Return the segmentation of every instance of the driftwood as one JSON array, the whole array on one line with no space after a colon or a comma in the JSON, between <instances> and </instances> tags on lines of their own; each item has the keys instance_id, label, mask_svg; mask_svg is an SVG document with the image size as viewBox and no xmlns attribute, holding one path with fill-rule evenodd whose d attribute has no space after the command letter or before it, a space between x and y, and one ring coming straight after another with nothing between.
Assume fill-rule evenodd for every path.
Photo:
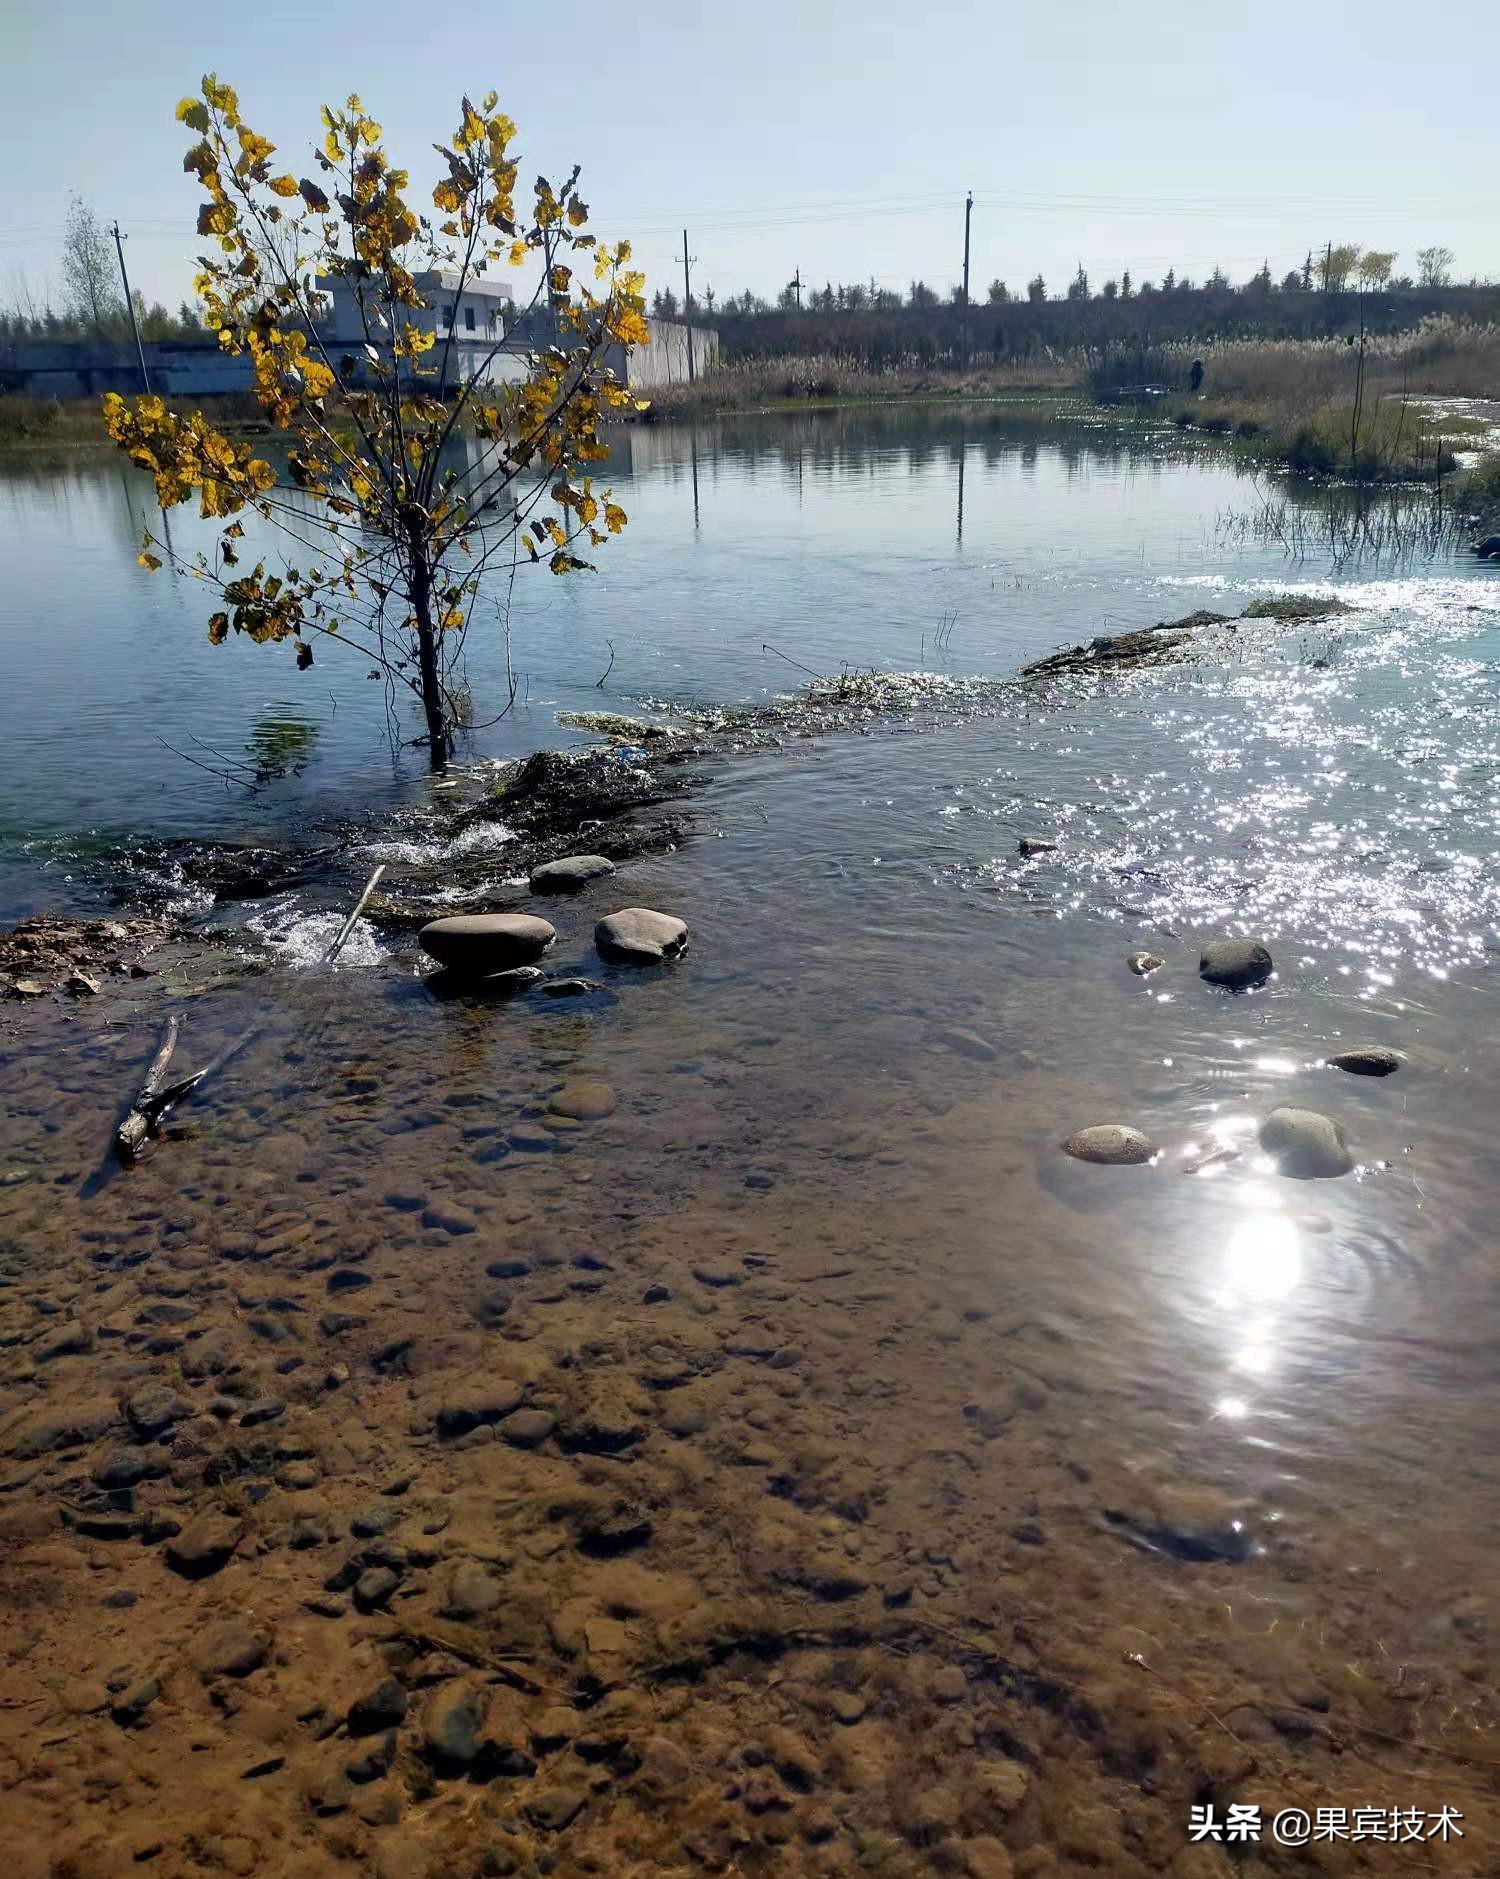
<instances>
[{"instance_id":1,"label":"driftwood","mask_svg":"<svg viewBox=\"0 0 1500 1879\"><path fill-rule=\"evenodd\" d=\"M157 1107L166 1074L178 1040L179 1020L174 1014L168 1018L162 1043L154 1056L129 1112L116 1130L115 1147L122 1160L129 1162L138 1158L153 1130Z\"/></svg>"},{"instance_id":2,"label":"driftwood","mask_svg":"<svg viewBox=\"0 0 1500 1879\"><path fill-rule=\"evenodd\" d=\"M357 902L333 942L323 956L322 964L330 964L335 960L347 941L359 917L385 872L386 864L382 863L375 868Z\"/></svg>"},{"instance_id":3,"label":"driftwood","mask_svg":"<svg viewBox=\"0 0 1500 1879\"><path fill-rule=\"evenodd\" d=\"M163 1038L130 1109L115 1132L115 1148L120 1159L129 1165L139 1160L173 1108L218 1072L258 1034L260 1026L251 1026L231 1040L198 1070L169 1084L165 1081L178 1040L180 1024L175 1014L168 1017ZM322 959L325 965L335 960L384 873L386 864L380 864L373 872L355 906Z\"/></svg>"},{"instance_id":4,"label":"driftwood","mask_svg":"<svg viewBox=\"0 0 1500 1879\"><path fill-rule=\"evenodd\" d=\"M168 1019L165 1035L129 1112L115 1133L115 1146L120 1159L128 1164L139 1160L175 1105L218 1072L258 1034L259 1026L253 1026L240 1033L196 1071L169 1084L164 1081L178 1040L179 1021L175 1014Z\"/></svg>"}]
</instances>

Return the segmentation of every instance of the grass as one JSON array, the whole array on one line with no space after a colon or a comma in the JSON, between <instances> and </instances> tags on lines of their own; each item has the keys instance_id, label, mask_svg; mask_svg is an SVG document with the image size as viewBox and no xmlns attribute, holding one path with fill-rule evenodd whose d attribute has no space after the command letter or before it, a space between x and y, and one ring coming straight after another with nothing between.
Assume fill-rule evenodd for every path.
<instances>
[{"instance_id":1,"label":"grass","mask_svg":"<svg viewBox=\"0 0 1500 1879\"><path fill-rule=\"evenodd\" d=\"M0 394L0 448L34 451L108 444L98 397L61 402L18 394ZM246 393L191 400L194 409L202 408L215 424L234 435L262 434L270 428L255 399Z\"/></svg>"},{"instance_id":2,"label":"grass","mask_svg":"<svg viewBox=\"0 0 1500 1879\"><path fill-rule=\"evenodd\" d=\"M735 362L694 381L652 388L647 422L724 411L757 410L843 402L916 398L978 398L1035 394L1056 395L1077 390L1080 382L1077 363L1053 357L1020 366L991 366L965 373L916 367L874 371L836 355L790 355Z\"/></svg>"},{"instance_id":3,"label":"grass","mask_svg":"<svg viewBox=\"0 0 1500 1879\"><path fill-rule=\"evenodd\" d=\"M1500 389L1500 325L1476 325L1445 317L1426 320L1404 334L1370 336L1365 343L1361 414L1354 422L1360 351L1343 336L1311 341L1232 340L1198 346L1182 344L1104 354L1091 361L1086 378L1096 397L1107 402L1131 402L1138 415L1147 407L1135 388L1151 386L1187 394L1194 362L1203 364L1202 389L1174 412L1177 428L1233 439L1243 454L1306 474L1349 477L1356 481L1433 480L1457 468L1452 447L1487 431L1483 421L1459 414L1436 415L1418 400L1434 397L1493 397Z\"/></svg>"}]
</instances>

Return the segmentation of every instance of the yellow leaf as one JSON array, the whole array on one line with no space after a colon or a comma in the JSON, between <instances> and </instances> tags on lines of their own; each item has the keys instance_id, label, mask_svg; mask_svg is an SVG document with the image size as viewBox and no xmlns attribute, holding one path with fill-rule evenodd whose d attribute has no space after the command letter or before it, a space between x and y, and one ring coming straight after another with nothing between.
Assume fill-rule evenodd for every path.
<instances>
[{"instance_id":1,"label":"yellow leaf","mask_svg":"<svg viewBox=\"0 0 1500 1879\"><path fill-rule=\"evenodd\" d=\"M181 100L176 108L176 117L178 121L186 124L198 133L206 133L209 128L209 119L207 110L202 102L194 98L186 97Z\"/></svg>"},{"instance_id":2,"label":"yellow leaf","mask_svg":"<svg viewBox=\"0 0 1500 1879\"><path fill-rule=\"evenodd\" d=\"M224 644L229 628L229 618L226 612L216 612L211 617L208 624L208 638L213 645Z\"/></svg>"},{"instance_id":3,"label":"yellow leaf","mask_svg":"<svg viewBox=\"0 0 1500 1879\"><path fill-rule=\"evenodd\" d=\"M153 571L158 570L162 565L161 559L147 551L143 550L138 557L138 565Z\"/></svg>"},{"instance_id":4,"label":"yellow leaf","mask_svg":"<svg viewBox=\"0 0 1500 1879\"><path fill-rule=\"evenodd\" d=\"M290 175L284 175L270 179L269 188L278 196L284 198L296 197L299 193L299 187L297 179Z\"/></svg>"},{"instance_id":5,"label":"yellow leaf","mask_svg":"<svg viewBox=\"0 0 1500 1879\"><path fill-rule=\"evenodd\" d=\"M464 622L464 616L461 608L455 607L450 609L442 616L440 624L445 629L454 629L461 628Z\"/></svg>"},{"instance_id":6,"label":"yellow leaf","mask_svg":"<svg viewBox=\"0 0 1500 1879\"><path fill-rule=\"evenodd\" d=\"M302 178L298 185L299 193L309 209L318 213L326 212L330 206L328 198L318 185L307 178Z\"/></svg>"},{"instance_id":7,"label":"yellow leaf","mask_svg":"<svg viewBox=\"0 0 1500 1879\"><path fill-rule=\"evenodd\" d=\"M607 529L612 533L618 533L625 527L627 519L625 511L618 505L612 502L606 502L604 512Z\"/></svg>"}]
</instances>

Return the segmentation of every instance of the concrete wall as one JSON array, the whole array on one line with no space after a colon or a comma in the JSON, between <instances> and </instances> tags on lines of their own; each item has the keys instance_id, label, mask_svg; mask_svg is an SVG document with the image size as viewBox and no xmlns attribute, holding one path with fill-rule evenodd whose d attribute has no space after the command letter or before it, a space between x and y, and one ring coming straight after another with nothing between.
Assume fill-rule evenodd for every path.
<instances>
[{"instance_id":1,"label":"concrete wall","mask_svg":"<svg viewBox=\"0 0 1500 1879\"><path fill-rule=\"evenodd\" d=\"M106 343L29 341L0 345L0 389L30 396L63 400L100 396L109 390L133 395L142 390L138 361L133 347L117 347ZM249 391L252 380L248 356L231 357L211 341L201 344L186 342L149 342L144 349L153 390L163 394L203 396Z\"/></svg>"},{"instance_id":2,"label":"concrete wall","mask_svg":"<svg viewBox=\"0 0 1500 1879\"><path fill-rule=\"evenodd\" d=\"M656 319L647 319L652 341L648 346L634 348L630 356L627 383L642 389L684 381L688 379L688 327L681 323ZM719 333L715 330L694 326L692 330L695 371L700 375L717 367L720 355Z\"/></svg>"}]
</instances>

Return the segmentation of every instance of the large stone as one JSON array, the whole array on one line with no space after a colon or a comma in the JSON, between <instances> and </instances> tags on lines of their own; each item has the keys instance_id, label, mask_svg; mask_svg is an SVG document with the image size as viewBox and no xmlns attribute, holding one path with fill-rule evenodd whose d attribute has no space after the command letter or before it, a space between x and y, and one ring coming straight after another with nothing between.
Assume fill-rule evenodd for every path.
<instances>
[{"instance_id":1,"label":"large stone","mask_svg":"<svg viewBox=\"0 0 1500 1879\"><path fill-rule=\"evenodd\" d=\"M1247 989L1263 984L1274 970L1272 955L1262 942L1243 939L1224 939L1207 942L1201 950L1199 972L1204 981L1236 990Z\"/></svg>"},{"instance_id":2,"label":"large stone","mask_svg":"<svg viewBox=\"0 0 1500 1879\"><path fill-rule=\"evenodd\" d=\"M688 931L685 923L675 917L644 908L627 908L605 917L595 927L595 942L601 956L619 963L648 965L679 956L687 947Z\"/></svg>"},{"instance_id":3,"label":"large stone","mask_svg":"<svg viewBox=\"0 0 1500 1879\"><path fill-rule=\"evenodd\" d=\"M575 855L542 864L531 873L530 882L532 892L539 894L571 893L579 891L591 881L612 875L616 872L615 863L600 855Z\"/></svg>"},{"instance_id":4,"label":"large stone","mask_svg":"<svg viewBox=\"0 0 1500 1879\"><path fill-rule=\"evenodd\" d=\"M1330 1065L1347 1073L1364 1076L1383 1077L1393 1074L1401 1067L1401 1060L1396 1053L1385 1047L1356 1047L1332 1056L1328 1059Z\"/></svg>"},{"instance_id":5,"label":"large stone","mask_svg":"<svg viewBox=\"0 0 1500 1879\"><path fill-rule=\"evenodd\" d=\"M1279 1172L1294 1179L1336 1178L1350 1172L1354 1164L1341 1125L1316 1111L1282 1105L1271 1112L1261 1125L1259 1138L1262 1150L1276 1162Z\"/></svg>"},{"instance_id":6,"label":"large stone","mask_svg":"<svg viewBox=\"0 0 1500 1879\"><path fill-rule=\"evenodd\" d=\"M1108 1124L1085 1127L1065 1139L1061 1145L1064 1152L1076 1159L1098 1164L1115 1166L1138 1165L1148 1162L1159 1152L1157 1146L1143 1132L1125 1125Z\"/></svg>"},{"instance_id":7,"label":"large stone","mask_svg":"<svg viewBox=\"0 0 1500 1879\"><path fill-rule=\"evenodd\" d=\"M421 948L442 965L464 975L480 976L533 964L555 943L556 931L549 922L526 914L501 913L449 916L428 923L417 935Z\"/></svg>"},{"instance_id":8,"label":"large stone","mask_svg":"<svg viewBox=\"0 0 1500 1879\"><path fill-rule=\"evenodd\" d=\"M1492 534L1476 543L1475 552L1481 559L1500 559L1500 534Z\"/></svg>"}]
</instances>

